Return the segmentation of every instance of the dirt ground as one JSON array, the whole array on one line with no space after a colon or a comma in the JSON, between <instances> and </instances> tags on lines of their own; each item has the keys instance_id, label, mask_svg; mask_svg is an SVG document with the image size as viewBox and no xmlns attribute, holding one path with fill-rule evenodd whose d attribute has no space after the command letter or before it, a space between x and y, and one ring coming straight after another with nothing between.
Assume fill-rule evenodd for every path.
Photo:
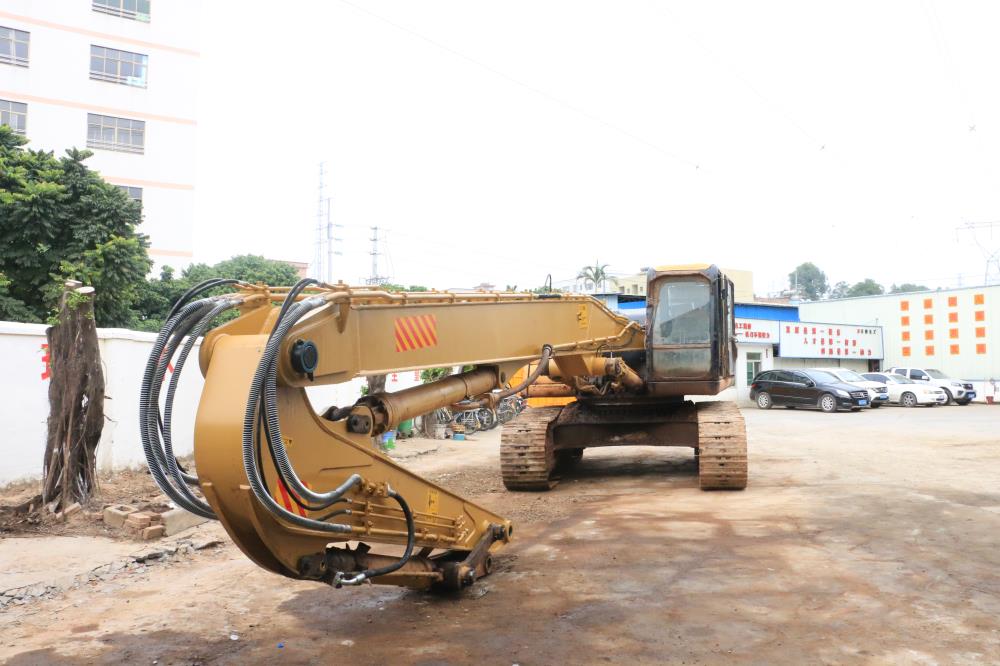
<instances>
[{"instance_id":1,"label":"dirt ground","mask_svg":"<svg viewBox=\"0 0 1000 666\"><path fill-rule=\"evenodd\" d=\"M259 570L228 543L0 612L0 658L12 664L85 663L335 663L363 664L746 663L978 664L1000 662L1000 408L973 406L926 409L892 408L834 415L786 410L744 410L750 431L751 485L745 492L699 492L691 453L685 449L589 449L578 469L547 495L506 493L497 476L497 439L494 433L410 455L404 463L518 522L515 541L503 552L497 571L460 595L443 597L386 587L341 589L281 579Z\"/></svg>"}]
</instances>

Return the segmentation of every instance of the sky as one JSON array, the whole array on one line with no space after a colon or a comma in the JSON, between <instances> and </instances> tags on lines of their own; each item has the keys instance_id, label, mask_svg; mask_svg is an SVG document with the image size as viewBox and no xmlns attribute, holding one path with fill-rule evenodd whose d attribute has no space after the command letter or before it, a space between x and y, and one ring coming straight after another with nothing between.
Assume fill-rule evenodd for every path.
<instances>
[{"instance_id":1,"label":"sky","mask_svg":"<svg viewBox=\"0 0 1000 666\"><path fill-rule=\"evenodd\" d=\"M582 266L601 262L614 274L631 274L648 265L701 262L753 271L758 295L780 291L795 265L810 260L825 271L831 283L872 278L884 284L914 282L934 288L983 283L987 254L1000 250L1000 227L959 230L964 224L1000 221L1000 38L1000 3L932 0L821 3L785 2L532 2L301 0L292 11L278 11L279 5L210 0L202 4L196 259L214 261L245 252L308 262L315 257L319 164L324 163L330 220L339 225L332 277L355 283L371 274L371 226L380 227L379 273L398 283L450 288L488 283L529 288L573 278Z\"/></svg>"}]
</instances>

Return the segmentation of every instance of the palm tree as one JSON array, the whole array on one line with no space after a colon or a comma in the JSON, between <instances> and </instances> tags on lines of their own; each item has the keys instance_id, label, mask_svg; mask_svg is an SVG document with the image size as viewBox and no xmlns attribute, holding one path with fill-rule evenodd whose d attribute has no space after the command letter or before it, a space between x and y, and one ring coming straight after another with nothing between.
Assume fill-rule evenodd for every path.
<instances>
[{"instance_id":1,"label":"palm tree","mask_svg":"<svg viewBox=\"0 0 1000 666\"><path fill-rule=\"evenodd\" d=\"M599 287L606 292L606 283L609 278L614 282L614 278L610 278L607 272L607 268L608 264L601 264L595 260L594 266L584 266L577 276L577 279L582 279L585 283L585 287L592 284L595 288Z\"/></svg>"}]
</instances>

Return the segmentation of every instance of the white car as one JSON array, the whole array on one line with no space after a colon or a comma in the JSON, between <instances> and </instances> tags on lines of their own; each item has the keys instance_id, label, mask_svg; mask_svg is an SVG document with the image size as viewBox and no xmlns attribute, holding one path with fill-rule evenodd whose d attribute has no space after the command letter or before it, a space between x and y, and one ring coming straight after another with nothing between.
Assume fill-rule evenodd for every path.
<instances>
[{"instance_id":1,"label":"white car","mask_svg":"<svg viewBox=\"0 0 1000 666\"><path fill-rule=\"evenodd\" d=\"M873 381L864 377L856 372L845 368L816 368L833 375L842 382L857 386L866 389L870 395L870 408L877 408L889 401L889 395L887 385L883 382Z\"/></svg>"},{"instance_id":2,"label":"white car","mask_svg":"<svg viewBox=\"0 0 1000 666\"><path fill-rule=\"evenodd\" d=\"M890 402L907 407L913 407L919 405L927 405L934 406L946 403L948 399L943 389L916 382L904 376L890 373L864 373L863 376L871 380L885 383L888 389Z\"/></svg>"},{"instance_id":3,"label":"white car","mask_svg":"<svg viewBox=\"0 0 1000 666\"><path fill-rule=\"evenodd\" d=\"M890 367L887 372L901 375L928 385L940 388L944 391L948 399L946 404L951 402L963 406L969 404L977 395L973 384L965 380L956 380L936 369L930 368L898 367Z\"/></svg>"}]
</instances>

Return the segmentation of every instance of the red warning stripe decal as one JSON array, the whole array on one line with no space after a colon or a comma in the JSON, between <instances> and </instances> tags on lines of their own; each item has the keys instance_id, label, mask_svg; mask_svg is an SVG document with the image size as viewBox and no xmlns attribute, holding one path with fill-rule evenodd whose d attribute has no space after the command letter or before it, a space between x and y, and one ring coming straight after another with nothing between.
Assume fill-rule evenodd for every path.
<instances>
[{"instance_id":1,"label":"red warning stripe decal","mask_svg":"<svg viewBox=\"0 0 1000 666\"><path fill-rule=\"evenodd\" d=\"M306 517L306 510L296 503L293 508L292 497L293 491L285 486L285 484L279 480L278 483L278 490L280 494L280 499L285 509L290 512L297 513L301 516ZM303 501L296 495L294 496L301 501ZM308 482L305 486L309 487Z\"/></svg>"},{"instance_id":2,"label":"red warning stripe decal","mask_svg":"<svg viewBox=\"0 0 1000 666\"><path fill-rule=\"evenodd\" d=\"M400 317L394 320L395 347L397 352L409 351L429 347L435 347L438 343L436 325L436 319L434 315L421 315L417 316Z\"/></svg>"}]
</instances>

